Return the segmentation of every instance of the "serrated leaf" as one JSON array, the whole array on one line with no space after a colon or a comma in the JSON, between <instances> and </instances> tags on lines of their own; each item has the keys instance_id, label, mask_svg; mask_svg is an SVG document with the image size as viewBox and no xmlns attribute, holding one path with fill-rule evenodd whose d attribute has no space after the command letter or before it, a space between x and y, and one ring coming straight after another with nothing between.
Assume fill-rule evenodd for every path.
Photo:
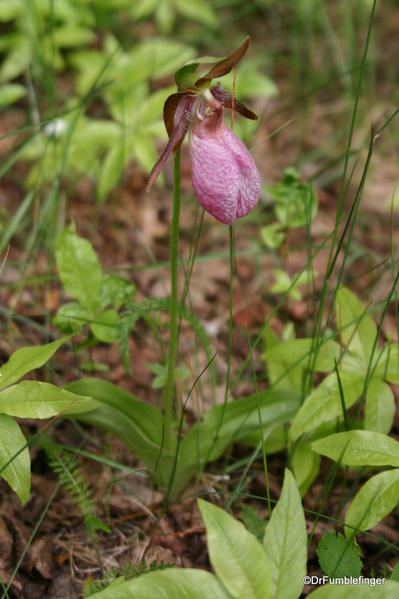
<instances>
[{"instance_id":1,"label":"serrated leaf","mask_svg":"<svg viewBox=\"0 0 399 599\"><path fill-rule=\"evenodd\" d=\"M320 566L324 573L331 578L350 577L359 577L361 572L362 564L361 560L353 545L340 533L336 534L333 530L323 535L317 547L317 554Z\"/></svg>"},{"instance_id":2,"label":"serrated leaf","mask_svg":"<svg viewBox=\"0 0 399 599\"><path fill-rule=\"evenodd\" d=\"M96 254L90 242L76 234L73 225L63 231L57 244L56 251L56 257L58 269L62 283L67 293L76 300L94 316L100 305L100 296L102 277L102 271Z\"/></svg>"},{"instance_id":3,"label":"serrated leaf","mask_svg":"<svg viewBox=\"0 0 399 599\"><path fill-rule=\"evenodd\" d=\"M308 226L317 213L318 198L311 185L299 182L299 174L294 168L287 168L281 181L267 190L275 201L275 212L278 219L284 226L292 228Z\"/></svg>"},{"instance_id":4,"label":"serrated leaf","mask_svg":"<svg viewBox=\"0 0 399 599\"><path fill-rule=\"evenodd\" d=\"M354 529L361 531L369 530L375 526L396 507L399 501L399 469L392 470L380 473L369 479L355 496L346 514L345 521L345 533L348 538L357 533Z\"/></svg>"},{"instance_id":5,"label":"serrated leaf","mask_svg":"<svg viewBox=\"0 0 399 599\"><path fill-rule=\"evenodd\" d=\"M9 415L21 418L33 418L37 419L50 418L61 413L65 415L89 411L96 408L98 404L91 398L77 395L48 383L32 381L24 381L24 382L14 385L5 389L0 392L0 413L4 413Z\"/></svg>"},{"instance_id":6,"label":"serrated leaf","mask_svg":"<svg viewBox=\"0 0 399 599\"><path fill-rule=\"evenodd\" d=\"M355 430L334 434L318 440L312 443L312 450L331 459L336 461L340 460L341 464L355 467L362 466L390 466L399 467L399 443L395 440L382 433L359 430Z\"/></svg>"},{"instance_id":7,"label":"serrated leaf","mask_svg":"<svg viewBox=\"0 0 399 599\"><path fill-rule=\"evenodd\" d=\"M306 524L300 496L296 482L291 472L286 468L282 491L278 502L267 525L263 543L271 565L273 584L272 599L284 599L289 597L295 599L300 596L303 586L303 578L306 574L307 552L307 545Z\"/></svg>"},{"instance_id":8,"label":"serrated leaf","mask_svg":"<svg viewBox=\"0 0 399 599\"><path fill-rule=\"evenodd\" d=\"M203 500L198 500L198 505L207 530L207 539L210 561L218 577L232 596L237 599L266 599L271 596L271 573L269 561L263 548L253 535L247 531L243 524L235 519L222 509L217 507L210 503Z\"/></svg>"},{"instance_id":9,"label":"serrated leaf","mask_svg":"<svg viewBox=\"0 0 399 599\"><path fill-rule=\"evenodd\" d=\"M105 274L103 277L101 287L101 308L103 309L110 305L112 305L117 310L131 300L136 292L136 288L134 284L121 276Z\"/></svg>"},{"instance_id":10,"label":"serrated leaf","mask_svg":"<svg viewBox=\"0 0 399 599\"><path fill-rule=\"evenodd\" d=\"M5 414L0 414L0 476L4 478L18 496L22 504L26 503L30 494L31 475L30 474L30 457L25 438L19 426L12 417Z\"/></svg>"},{"instance_id":11,"label":"serrated leaf","mask_svg":"<svg viewBox=\"0 0 399 599\"><path fill-rule=\"evenodd\" d=\"M298 485L301 496L305 495L317 476L320 468L320 462L321 460L320 455L312 451L310 443L306 443L300 440L296 445L291 460L291 464L292 470Z\"/></svg>"},{"instance_id":12,"label":"serrated leaf","mask_svg":"<svg viewBox=\"0 0 399 599\"><path fill-rule=\"evenodd\" d=\"M314 429L322 424L338 417L343 418L340 390L336 373L333 373L327 377L323 381L307 398L301 407L293 421L290 433L292 440L296 440L301 435ZM364 381L364 377L350 373L342 372L340 375L341 382L343 389L345 407L348 409L355 403L360 396L363 389Z\"/></svg>"},{"instance_id":13,"label":"serrated leaf","mask_svg":"<svg viewBox=\"0 0 399 599\"><path fill-rule=\"evenodd\" d=\"M43 366L53 355L66 340L68 338L62 338L51 343L43 345L30 347L24 347L17 350L12 354L8 361L0 369L0 390L8 386L13 384L29 372Z\"/></svg>"},{"instance_id":14,"label":"serrated leaf","mask_svg":"<svg viewBox=\"0 0 399 599\"><path fill-rule=\"evenodd\" d=\"M383 381L374 378L370 382L367 389L365 408L364 428L368 430L375 431L388 434L392 427L395 411L395 399L391 388Z\"/></svg>"},{"instance_id":15,"label":"serrated leaf","mask_svg":"<svg viewBox=\"0 0 399 599\"><path fill-rule=\"evenodd\" d=\"M340 330L343 343L345 346L349 346L350 351L368 362L373 346L377 330L374 320L367 314L367 310L357 298L349 289L342 287L337 292L335 305L337 326Z\"/></svg>"},{"instance_id":16,"label":"serrated leaf","mask_svg":"<svg viewBox=\"0 0 399 599\"><path fill-rule=\"evenodd\" d=\"M230 599L229 595L213 574L202 570L169 568L162 571L151 572L132 579L115 584L91 596L96 599L194 599Z\"/></svg>"}]
</instances>

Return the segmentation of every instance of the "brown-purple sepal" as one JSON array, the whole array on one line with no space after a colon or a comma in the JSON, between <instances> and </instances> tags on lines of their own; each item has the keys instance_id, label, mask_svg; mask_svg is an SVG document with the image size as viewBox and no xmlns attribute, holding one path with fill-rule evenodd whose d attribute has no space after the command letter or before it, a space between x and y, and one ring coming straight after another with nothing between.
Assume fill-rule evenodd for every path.
<instances>
[{"instance_id":1,"label":"brown-purple sepal","mask_svg":"<svg viewBox=\"0 0 399 599\"><path fill-rule=\"evenodd\" d=\"M173 151L177 151L180 147L183 141L189 126L191 119L192 111L195 99L194 97L185 93L177 93L171 95L166 101L164 107L164 121L169 136L169 140L156 163L151 171L147 185L147 191L149 191L162 171L167 160Z\"/></svg>"}]
</instances>

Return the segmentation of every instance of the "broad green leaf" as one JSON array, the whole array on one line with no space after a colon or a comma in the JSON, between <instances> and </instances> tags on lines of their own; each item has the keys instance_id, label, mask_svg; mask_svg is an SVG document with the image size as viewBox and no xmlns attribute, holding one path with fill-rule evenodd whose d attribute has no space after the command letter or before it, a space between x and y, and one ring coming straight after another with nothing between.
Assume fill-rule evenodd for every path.
<instances>
[{"instance_id":1,"label":"broad green leaf","mask_svg":"<svg viewBox=\"0 0 399 599\"><path fill-rule=\"evenodd\" d=\"M374 378L370 382L367 389L365 408L365 413L364 428L368 430L375 431L388 434L390 432L393 422L395 411L395 399L391 388L383 381Z\"/></svg>"},{"instance_id":2,"label":"broad green leaf","mask_svg":"<svg viewBox=\"0 0 399 599\"><path fill-rule=\"evenodd\" d=\"M318 588L309 595L313 599L393 599L399 596L399 583L381 578L381 583L377 585L373 586L366 584L357 585L327 584Z\"/></svg>"},{"instance_id":3,"label":"broad green leaf","mask_svg":"<svg viewBox=\"0 0 399 599\"><path fill-rule=\"evenodd\" d=\"M66 334L74 334L81 330L83 326L87 325L89 320L91 320L87 310L77 302L70 302L61 306L53 320L53 324Z\"/></svg>"},{"instance_id":4,"label":"broad green leaf","mask_svg":"<svg viewBox=\"0 0 399 599\"><path fill-rule=\"evenodd\" d=\"M343 286L337 291L335 307L337 328L340 330L343 343L345 346L349 346L351 352L367 361L371 353L377 331L375 321L367 314L367 310L353 293Z\"/></svg>"},{"instance_id":5,"label":"broad green leaf","mask_svg":"<svg viewBox=\"0 0 399 599\"><path fill-rule=\"evenodd\" d=\"M166 447L163 432L163 419L161 411L149 404L138 400L122 389L111 383L100 379L92 378L85 378L67 385L68 390L81 395L91 395L102 407L92 411L77 415L76 418L100 427L120 437L134 452L143 461L146 466L152 470L157 466L156 478L163 484L167 484L170 474L170 468L173 464L175 454L173 445Z\"/></svg>"},{"instance_id":6,"label":"broad green leaf","mask_svg":"<svg viewBox=\"0 0 399 599\"><path fill-rule=\"evenodd\" d=\"M218 19L210 4L207 0L190 0L190 3L185 0L175 0L176 5L180 13L184 16L202 23L210 27L216 27L218 24Z\"/></svg>"},{"instance_id":7,"label":"broad green leaf","mask_svg":"<svg viewBox=\"0 0 399 599\"><path fill-rule=\"evenodd\" d=\"M76 300L94 316L100 304L100 296L102 277L101 267L96 254L90 242L76 234L74 226L70 226L63 231L57 244L56 253L57 265L62 283L67 293Z\"/></svg>"},{"instance_id":8,"label":"broad green leaf","mask_svg":"<svg viewBox=\"0 0 399 599\"><path fill-rule=\"evenodd\" d=\"M301 496L305 495L317 476L320 468L320 463L321 459L319 455L312 451L310 443L299 441L294 448L291 458L291 467L300 491Z\"/></svg>"},{"instance_id":9,"label":"broad green leaf","mask_svg":"<svg viewBox=\"0 0 399 599\"><path fill-rule=\"evenodd\" d=\"M260 428L256 395L230 402L224 407L219 405L206 412L202 423L196 423L184 437L180 448L178 470L176 477L176 493L206 462L218 459L229 446L251 434L259 432ZM300 393L284 390L277 391L264 391L259 393L259 400L262 423L264 433L270 432L275 428L291 419L297 411L300 404Z\"/></svg>"},{"instance_id":10,"label":"broad green leaf","mask_svg":"<svg viewBox=\"0 0 399 599\"><path fill-rule=\"evenodd\" d=\"M31 477L30 472L30 457L28 448L26 445L26 440L19 426L14 419L5 414L0 414L0 476L3 477L18 496L23 505L28 499L30 494ZM21 452L22 446L24 448Z\"/></svg>"},{"instance_id":11,"label":"broad green leaf","mask_svg":"<svg viewBox=\"0 0 399 599\"><path fill-rule=\"evenodd\" d=\"M127 581L122 581L112 585L104 590L92 595L95 599L204 599L230 599L230 595L226 591L214 575L206 571L187 568L181 569L170 568L148 573Z\"/></svg>"},{"instance_id":12,"label":"broad green leaf","mask_svg":"<svg viewBox=\"0 0 399 599\"><path fill-rule=\"evenodd\" d=\"M354 533L358 534L353 528L363 531L369 530L375 526L387 515L395 508L399 501L399 469L392 470L380 473L368 480L359 491L353 500L346 514L345 521L345 533L347 537L351 537Z\"/></svg>"},{"instance_id":13,"label":"broad green leaf","mask_svg":"<svg viewBox=\"0 0 399 599\"><path fill-rule=\"evenodd\" d=\"M166 76L173 72L184 62L192 57L194 53L193 49L181 43L164 38L151 37L135 47L129 54L129 58L134 66L144 65L146 69L147 73L146 77L157 78Z\"/></svg>"},{"instance_id":14,"label":"broad green leaf","mask_svg":"<svg viewBox=\"0 0 399 599\"><path fill-rule=\"evenodd\" d=\"M267 362L276 362L283 363L288 366L296 365L304 367L313 365L315 346L311 339L293 339L291 340L274 346L266 351L263 355ZM334 369L335 361L340 357L340 348L338 344L332 340L326 340L320 347L315 361L314 368L315 372L330 372Z\"/></svg>"},{"instance_id":15,"label":"broad green leaf","mask_svg":"<svg viewBox=\"0 0 399 599\"><path fill-rule=\"evenodd\" d=\"M343 418L343 411L339 385L335 371L325 378L322 382L307 398L301 407L293 421L290 433L292 440L296 440L301 435L314 429L322 424L338 417ZM351 373L341 372L340 377L343 389L344 398L344 402L347 409L351 407L357 400L360 396L363 389L364 381L364 376L355 375Z\"/></svg>"},{"instance_id":16,"label":"broad green leaf","mask_svg":"<svg viewBox=\"0 0 399 599\"><path fill-rule=\"evenodd\" d=\"M307 545L306 524L300 496L294 477L290 471L286 468L282 491L278 502L267 525L263 542L271 567L273 583L272 599L295 599L300 596L303 586L303 578L306 574L307 552Z\"/></svg>"},{"instance_id":17,"label":"broad green leaf","mask_svg":"<svg viewBox=\"0 0 399 599\"><path fill-rule=\"evenodd\" d=\"M24 381L0 391L0 413L4 413L9 415L21 418L33 418L38 419L49 418L59 414L66 415L83 412L96 408L98 404L91 398L77 395L48 383L32 381Z\"/></svg>"},{"instance_id":18,"label":"broad green leaf","mask_svg":"<svg viewBox=\"0 0 399 599\"><path fill-rule=\"evenodd\" d=\"M124 145L119 142L110 148L107 153L103 163L97 186L97 193L100 201L104 201L110 192L117 184L130 157L124 149Z\"/></svg>"},{"instance_id":19,"label":"broad green leaf","mask_svg":"<svg viewBox=\"0 0 399 599\"><path fill-rule=\"evenodd\" d=\"M99 340L106 343L112 343L118 339L118 326L119 318L118 313L114 310L110 309L97 316L93 322L91 323L90 328L95 337Z\"/></svg>"},{"instance_id":20,"label":"broad green leaf","mask_svg":"<svg viewBox=\"0 0 399 599\"><path fill-rule=\"evenodd\" d=\"M53 36L54 43L57 48L71 48L88 44L96 39L95 33L90 30L80 27L76 24L72 25L68 25L59 27L55 29Z\"/></svg>"},{"instance_id":21,"label":"broad green leaf","mask_svg":"<svg viewBox=\"0 0 399 599\"><path fill-rule=\"evenodd\" d=\"M265 551L262 546L257 540L245 527L242 523L236 520L225 511L204 500L198 500L198 504L201 514L206 526L209 557L212 565L218 577L232 596L237 599L266 599L271 597L271 589L272 581L270 565Z\"/></svg>"},{"instance_id":22,"label":"broad green leaf","mask_svg":"<svg viewBox=\"0 0 399 599\"><path fill-rule=\"evenodd\" d=\"M0 369L0 390L8 386L13 384L29 372L35 369L42 367L53 355L66 340L66 338L63 338L48 344L30 347L24 347L17 350L12 354L8 361Z\"/></svg>"},{"instance_id":23,"label":"broad green leaf","mask_svg":"<svg viewBox=\"0 0 399 599\"><path fill-rule=\"evenodd\" d=\"M362 564L361 560L354 546L340 533L336 534L333 530L323 535L317 547L317 554L320 566L324 573L331 578L336 578L348 576L359 577L361 572Z\"/></svg>"},{"instance_id":24,"label":"broad green leaf","mask_svg":"<svg viewBox=\"0 0 399 599\"><path fill-rule=\"evenodd\" d=\"M22 85L12 83L14 84L6 84L0 86L0 107L2 108L10 105L26 95L26 88Z\"/></svg>"},{"instance_id":25,"label":"broad green leaf","mask_svg":"<svg viewBox=\"0 0 399 599\"><path fill-rule=\"evenodd\" d=\"M382 433L362 430L351 431L334 434L316 441L312 443L312 450L331 459L336 461L340 460L341 464L354 467L363 466L390 466L399 467L399 443L395 440Z\"/></svg>"},{"instance_id":26,"label":"broad green leaf","mask_svg":"<svg viewBox=\"0 0 399 599\"><path fill-rule=\"evenodd\" d=\"M23 1L21 0L0 0L0 22L4 22L11 21L19 17L24 10Z\"/></svg>"},{"instance_id":27,"label":"broad green leaf","mask_svg":"<svg viewBox=\"0 0 399 599\"><path fill-rule=\"evenodd\" d=\"M399 385L399 348L398 344L387 344L384 349L384 353L382 357L377 366L375 373L375 377L383 378L392 384Z\"/></svg>"}]
</instances>

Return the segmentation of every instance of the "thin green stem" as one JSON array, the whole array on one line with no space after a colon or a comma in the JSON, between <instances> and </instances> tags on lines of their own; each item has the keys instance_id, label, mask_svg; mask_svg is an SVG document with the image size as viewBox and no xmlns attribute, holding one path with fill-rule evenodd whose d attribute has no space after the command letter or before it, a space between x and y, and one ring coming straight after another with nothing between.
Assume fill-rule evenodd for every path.
<instances>
[{"instance_id":1,"label":"thin green stem","mask_svg":"<svg viewBox=\"0 0 399 599\"><path fill-rule=\"evenodd\" d=\"M180 183L180 150L178 150L174 158L174 196L170 248L171 295L169 352L168 365L168 375L165 395L164 412L164 420L166 445L167 447L171 439L172 425L173 400L175 385L175 369L177 356L178 342L178 245L179 231L181 184Z\"/></svg>"}]
</instances>

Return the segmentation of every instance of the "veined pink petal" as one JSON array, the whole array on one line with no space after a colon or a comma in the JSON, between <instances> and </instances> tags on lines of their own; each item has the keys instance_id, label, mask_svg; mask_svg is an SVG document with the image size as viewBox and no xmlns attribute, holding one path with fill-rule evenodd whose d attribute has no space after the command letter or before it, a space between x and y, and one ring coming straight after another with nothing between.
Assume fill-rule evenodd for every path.
<instances>
[{"instance_id":1,"label":"veined pink petal","mask_svg":"<svg viewBox=\"0 0 399 599\"><path fill-rule=\"evenodd\" d=\"M216 127L207 127L205 122L200 123L194 127L190 139L190 150L193 188L200 204L217 219L221 222L227 224L232 224L236 218L246 216L251 209L257 204L260 192L260 177L252 157L243 143L226 125L221 117Z\"/></svg>"}]
</instances>

